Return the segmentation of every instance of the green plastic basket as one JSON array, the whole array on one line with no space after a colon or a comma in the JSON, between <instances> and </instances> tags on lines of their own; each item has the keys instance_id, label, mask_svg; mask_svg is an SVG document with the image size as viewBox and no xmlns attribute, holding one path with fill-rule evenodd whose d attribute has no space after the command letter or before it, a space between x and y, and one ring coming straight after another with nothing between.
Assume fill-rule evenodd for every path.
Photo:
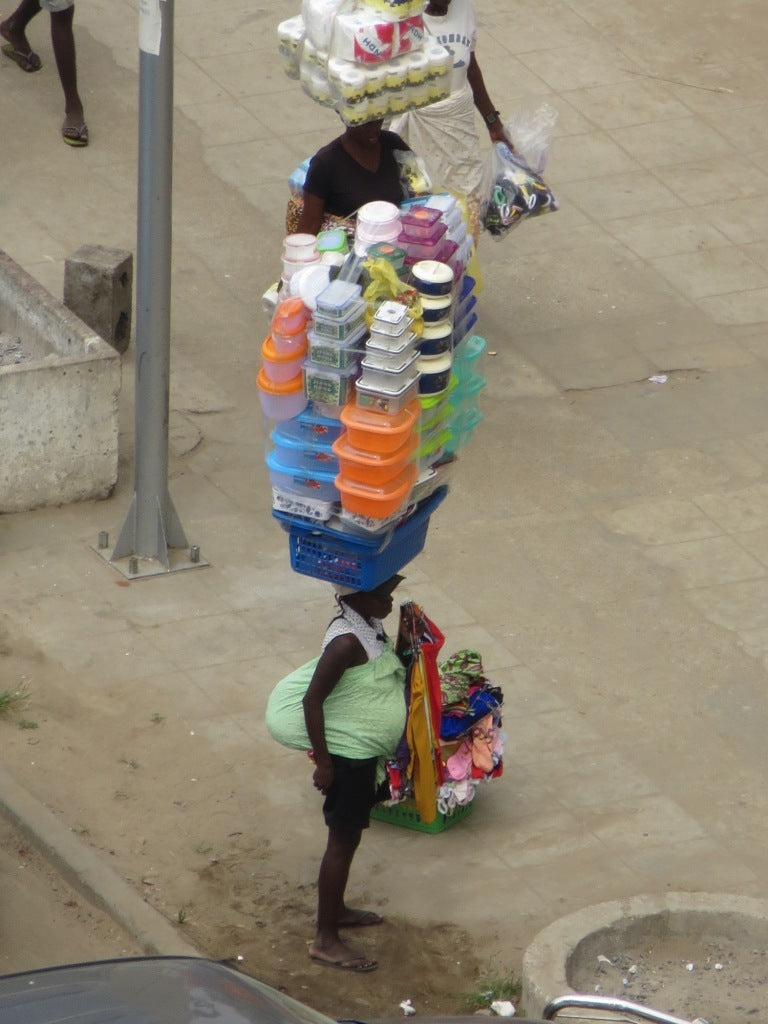
<instances>
[{"instance_id":1,"label":"green plastic basket","mask_svg":"<svg viewBox=\"0 0 768 1024\"><path fill-rule=\"evenodd\" d=\"M452 814L438 812L433 822L427 824L422 821L412 799L406 799L390 806L386 805L377 805L371 811L371 818L380 821L422 832L434 834L442 832L468 817L473 809L474 801L456 808Z\"/></svg>"}]
</instances>

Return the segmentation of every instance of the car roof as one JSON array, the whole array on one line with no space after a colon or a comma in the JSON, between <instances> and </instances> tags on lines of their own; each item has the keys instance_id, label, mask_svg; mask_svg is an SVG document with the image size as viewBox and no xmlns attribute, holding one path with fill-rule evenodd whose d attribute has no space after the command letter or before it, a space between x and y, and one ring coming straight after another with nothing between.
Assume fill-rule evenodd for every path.
<instances>
[{"instance_id":1,"label":"car roof","mask_svg":"<svg viewBox=\"0 0 768 1024\"><path fill-rule=\"evenodd\" d=\"M136 957L54 967L0 977L0 1021L4 1024L177 1024L312 1024L329 1024L330 1019L276 990L222 963L195 957Z\"/></svg>"}]
</instances>

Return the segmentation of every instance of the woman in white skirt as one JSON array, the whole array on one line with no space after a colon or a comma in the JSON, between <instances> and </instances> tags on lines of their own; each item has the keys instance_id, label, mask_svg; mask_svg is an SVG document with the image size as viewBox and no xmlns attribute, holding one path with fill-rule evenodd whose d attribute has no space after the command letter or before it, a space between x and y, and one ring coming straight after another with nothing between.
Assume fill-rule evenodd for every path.
<instances>
[{"instance_id":1,"label":"woman in white skirt","mask_svg":"<svg viewBox=\"0 0 768 1024\"><path fill-rule=\"evenodd\" d=\"M480 187L483 179L484 162L475 120L475 108L479 112L487 127L491 140L509 142L505 135L500 115L489 95L475 54L476 34L476 19L472 0L428 0L424 15L425 31L436 41L452 52L451 93L446 99L393 118L389 127L406 141L413 151L419 154L425 162L435 192L441 189L466 197L471 231L476 241L479 228Z\"/></svg>"}]
</instances>

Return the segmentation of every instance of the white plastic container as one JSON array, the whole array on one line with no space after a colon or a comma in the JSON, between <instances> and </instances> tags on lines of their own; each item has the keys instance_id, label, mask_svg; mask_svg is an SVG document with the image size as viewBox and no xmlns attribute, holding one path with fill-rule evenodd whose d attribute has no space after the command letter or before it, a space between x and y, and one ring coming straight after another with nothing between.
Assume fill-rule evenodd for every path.
<instances>
[{"instance_id":1,"label":"white plastic container","mask_svg":"<svg viewBox=\"0 0 768 1024\"><path fill-rule=\"evenodd\" d=\"M303 496L288 491L284 491L277 487L272 487L272 507L277 511L291 515L322 522L328 521L335 512L338 504L336 501Z\"/></svg>"},{"instance_id":2,"label":"white plastic container","mask_svg":"<svg viewBox=\"0 0 768 1024\"><path fill-rule=\"evenodd\" d=\"M366 343L366 351L370 354L379 355L383 357L395 358L415 350L417 337L413 331L407 331L397 337L393 337L371 333Z\"/></svg>"},{"instance_id":3,"label":"white plastic container","mask_svg":"<svg viewBox=\"0 0 768 1024\"><path fill-rule=\"evenodd\" d=\"M374 357L366 356L361 363L362 374L359 381L363 387L377 388L382 387L388 392L399 390L401 385L409 381L413 374L419 355L416 351L401 359L396 365L386 365Z\"/></svg>"},{"instance_id":4,"label":"white plastic container","mask_svg":"<svg viewBox=\"0 0 768 1024\"><path fill-rule=\"evenodd\" d=\"M399 391L387 391L380 387L372 388L363 384L358 380L355 385L356 399L357 404L364 408L374 409L385 413L396 413L406 406L418 393L419 376L418 372L403 384Z\"/></svg>"},{"instance_id":5,"label":"white plastic container","mask_svg":"<svg viewBox=\"0 0 768 1024\"><path fill-rule=\"evenodd\" d=\"M445 353L434 356L420 356L417 363L420 376L419 381L419 394L432 396L442 393L447 389L451 374L453 361L452 353Z\"/></svg>"},{"instance_id":6,"label":"white plastic container","mask_svg":"<svg viewBox=\"0 0 768 1024\"><path fill-rule=\"evenodd\" d=\"M283 258L287 260L298 262L311 261L318 256L316 236L306 233L297 233L285 236L283 247Z\"/></svg>"}]
</instances>

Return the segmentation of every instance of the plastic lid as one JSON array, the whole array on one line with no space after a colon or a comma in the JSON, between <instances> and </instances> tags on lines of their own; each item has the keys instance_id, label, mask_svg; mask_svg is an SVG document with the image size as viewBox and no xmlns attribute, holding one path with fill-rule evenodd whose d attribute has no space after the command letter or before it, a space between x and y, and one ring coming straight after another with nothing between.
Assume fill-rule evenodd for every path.
<instances>
[{"instance_id":1,"label":"plastic lid","mask_svg":"<svg viewBox=\"0 0 768 1024\"><path fill-rule=\"evenodd\" d=\"M315 311L317 296L327 287L330 277L330 268L327 263L315 262L301 268L293 274L289 287L291 292L311 311Z\"/></svg>"},{"instance_id":2,"label":"plastic lid","mask_svg":"<svg viewBox=\"0 0 768 1024\"><path fill-rule=\"evenodd\" d=\"M433 260L417 261L412 267L412 273L425 281L432 283L445 283L453 280L454 273L450 266L442 262Z\"/></svg>"},{"instance_id":3,"label":"plastic lid","mask_svg":"<svg viewBox=\"0 0 768 1024\"><path fill-rule=\"evenodd\" d=\"M266 393L278 396L287 396L303 390L303 378L301 373L285 382L275 382L269 379L262 367L259 371L257 377L257 385L260 390Z\"/></svg>"},{"instance_id":4,"label":"plastic lid","mask_svg":"<svg viewBox=\"0 0 768 1024\"><path fill-rule=\"evenodd\" d=\"M383 201L375 201L364 204L358 211L357 218L358 224L367 224L371 225L388 224L394 221L399 221L399 208L393 204Z\"/></svg>"},{"instance_id":5,"label":"plastic lid","mask_svg":"<svg viewBox=\"0 0 768 1024\"><path fill-rule=\"evenodd\" d=\"M317 296L317 309L322 314L332 313L336 315L346 310L360 298L362 289L359 283L336 279L328 284Z\"/></svg>"}]
</instances>

